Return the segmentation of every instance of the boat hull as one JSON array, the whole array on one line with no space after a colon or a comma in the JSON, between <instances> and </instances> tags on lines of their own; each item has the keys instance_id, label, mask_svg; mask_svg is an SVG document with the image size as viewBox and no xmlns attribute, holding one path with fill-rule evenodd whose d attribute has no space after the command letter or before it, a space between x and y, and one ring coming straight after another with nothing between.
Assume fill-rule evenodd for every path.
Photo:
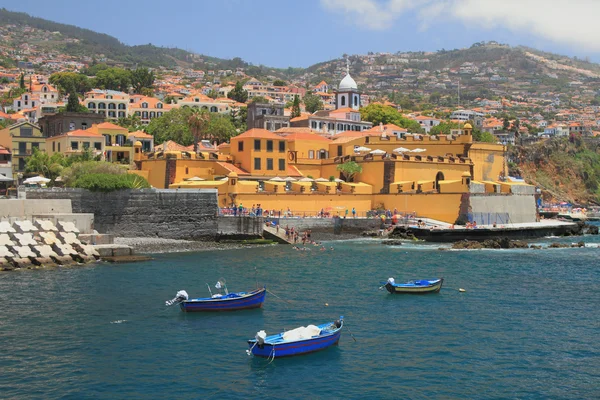
<instances>
[{"instance_id":1,"label":"boat hull","mask_svg":"<svg viewBox=\"0 0 600 400\"><path fill-rule=\"evenodd\" d=\"M249 341L249 347L251 348L252 354L259 357L274 358L288 357L306 354L324 350L334 345L338 344L341 334L341 330L338 331L330 335L305 340L286 343L273 344L273 345L265 343L263 346L258 345L254 346L254 341Z\"/></svg>"},{"instance_id":2,"label":"boat hull","mask_svg":"<svg viewBox=\"0 0 600 400\"><path fill-rule=\"evenodd\" d=\"M441 290L443 283L443 278L429 285L415 286L392 285L389 281L386 283L385 287L390 293L395 294L422 294L437 293Z\"/></svg>"},{"instance_id":3,"label":"boat hull","mask_svg":"<svg viewBox=\"0 0 600 400\"><path fill-rule=\"evenodd\" d=\"M185 312L207 312L230 311L259 308L263 306L266 294L266 287L249 293L246 295L238 298L222 299L193 299L184 301L180 303L181 310Z\"/></svg>"}]
</instances>

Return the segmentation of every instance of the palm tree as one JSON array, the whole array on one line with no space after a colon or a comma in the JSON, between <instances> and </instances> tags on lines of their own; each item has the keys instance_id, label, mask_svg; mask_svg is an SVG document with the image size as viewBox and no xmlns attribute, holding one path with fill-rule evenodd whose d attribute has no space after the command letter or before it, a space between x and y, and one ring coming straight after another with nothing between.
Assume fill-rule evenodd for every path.
<instances>
[{"instance_id":1,"label":"palm tree","mask_svg":"<svg viewBox=\"0 0 600 400\"><path fill-rule=\"evenodd\" d=\"M194 139L194 152L197 153L198 149L198 143L200 139L200 135L205 131L209 121L209 116L206 111L202 110L195 109L188 119L188 124L193 135Z\"/></svg>"},{"instance_id":2,"label":"palm tree","mask_svg":"<svg viewBox=\"0 0 600 400\"><path fill-rule=\"evenodd\" d=\"M34 149L33 154L28 158L26 163L25 172L32 173L36 173L50 179L54 179L59 176L63 168L64 162L64 156L59 153L55 153L51 158L48 154L37 149Z\"/></svg>"}]
</instances>

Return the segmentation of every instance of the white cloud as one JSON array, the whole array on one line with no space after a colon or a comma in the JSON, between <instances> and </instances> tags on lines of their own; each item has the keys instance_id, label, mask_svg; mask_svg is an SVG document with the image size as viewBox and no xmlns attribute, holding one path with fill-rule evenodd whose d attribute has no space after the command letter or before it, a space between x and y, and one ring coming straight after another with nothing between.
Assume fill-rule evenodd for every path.
<instances>
[{"instance_id":1,"label":"white cloud","mask_svg":"<svg viewBox=\"0 0 600 400\"><path fill-rule=\"evenodd\" d=\"M557 43L566 44L586 50L596 52L600 51L600 24L597 20L600 13L600 0L572 0L568 1L550 0L321 0L321 4L330 11L346 15L359 26L372 30L387 30L403 15L409 11L415 11L424 30L431 24L437 25L446 21L456 20L466 25L486 29L505 28L517 33L528 33Z\"/></svg>"}]
</instances>

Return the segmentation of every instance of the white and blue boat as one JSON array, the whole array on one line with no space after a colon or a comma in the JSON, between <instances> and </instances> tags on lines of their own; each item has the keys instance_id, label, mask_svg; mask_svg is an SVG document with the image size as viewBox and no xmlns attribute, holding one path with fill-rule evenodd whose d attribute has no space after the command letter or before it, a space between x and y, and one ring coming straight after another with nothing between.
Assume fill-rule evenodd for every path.
<instances>
[{"instance_id":1,"label":"white and blue boat","mask_svg":"<svg viewBox=\"0 0 600 400\"><path fill-rule=\"evenodd\" d=\"M338 320L318 325L309 325L305 327L301 327L274 335L267 336L264 330L257 333L254 339L248 341L249 349L246 353L260 357L271 358L276 358L293 356L305 354L323 350L334 345L338 344L340 338L343 325L343 315Z\"/></svg>"},{"instance_id":2,"label":"white and blue boat","mask_svg":"<svg viewBox=\"0 0 600 400\"><path fill-rule=\"evenodd\" d=\"M442 278L414 280L402 283L396 283L394 278L389 278L384 286L391 294L419 294L436 293L440 291L442 287L444 279Z\"/></svg>"},{"instance_id":3,"label":"white and blue boat","mask_svg":"<svg viewBox=\"0 0 600 400\"><path fill-rule=\"evenodd\" d=\"M211 297L199 298L190 298L185 290L182 290L177 293L175 298L166 302L167 307L178 303L182 311L187 312L224 311L234 311L238 310L259 308L263 305L266 295L266 287L261 288L248 292L237 292L229 293L223 279L214 286L218 289L225 288L225 294L218 293L214 294L209 290Z\"/></svg>"}]
</instances>

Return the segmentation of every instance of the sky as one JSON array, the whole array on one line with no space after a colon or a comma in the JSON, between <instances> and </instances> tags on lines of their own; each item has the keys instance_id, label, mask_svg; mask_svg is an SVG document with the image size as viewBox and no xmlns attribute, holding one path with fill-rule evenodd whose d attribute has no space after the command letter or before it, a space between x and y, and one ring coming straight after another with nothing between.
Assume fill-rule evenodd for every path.
<instances>
[{"instance_id":1,"label":"sky","mask_svg":"<svg viewBox=\"0 0 600 400\"><path fill-rule=\"evenodd\" d=\"M128 45L151 43L158 46L175 47L220 58L240 57L248 62L281 68L302 67L340 57L344 54L365 54L369 52L429 51L468 47L476 42L493 40L512 45L523 45L555 53L584 58L600 63L600 24L596 22L600 11L600 0L285 0L105 0L98 2L75 0L0 0L0 7L63 23L75 25L111 35Z\"/></svg>"}]
</instances>

